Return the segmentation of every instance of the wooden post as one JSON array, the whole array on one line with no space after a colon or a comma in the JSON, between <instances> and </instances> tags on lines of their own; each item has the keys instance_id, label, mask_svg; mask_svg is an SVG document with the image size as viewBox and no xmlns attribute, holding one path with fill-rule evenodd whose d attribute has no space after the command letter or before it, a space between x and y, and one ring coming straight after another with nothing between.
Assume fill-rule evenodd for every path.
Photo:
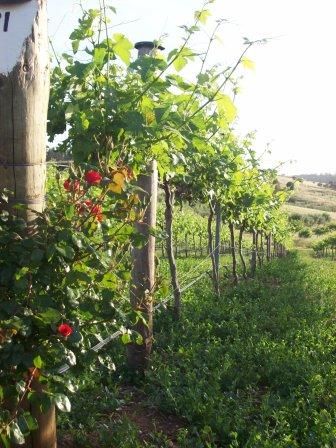
<instances>
[{"instance_id":1,"label":"wooden post","mask_svg":"<svg viewBox=\"0 0 336 448\"><path fill-rule=\"evenodd\" d=\"M133 328L136 331L142 336L143 340L142 344L131 343L128 347L128 360L130 368L134 371L142 372L147 368L148 359L152 349L153 329L153 293L155 285L155 237L150 234L150 228L155 228L156 224L157 202L158 178L157 161L152 161L147 167L147 173L140 175L137 181L137 185L144 192L139 194L141 201L147 204L146 211L142 221L136 224L136 229L143 237L146 243L141 249L133 248L132 253L133 264L132 268L131 305L134 311L141 311L146 321L145 323L140 318ZM155 51L156 48L153 42L139 42L135 46L138 51L138 58Z\"/></svg>"},{"instance_id":2,"label":"wooden post","mask_svg":"<svg viewBox=\"0 0 336 448\"><path fill-rule=\"evenodd\" d=\"M263 231L260 231L260 265L261 267L264 263L264 236Z\"/></svg>"},{"instance_id":3,"label":"wooden post","mask_svg":"<svg viewBox=\"0 0 336 448\"><path fill-rule=\"evenodd\" d=\"M12 203L20 203L28 207L32 210L42 211L44 204L46 169L46 129L49 93L49 59L47 29L47 23L46 0L0 1L0 189L9 189L13 194ZM30 221L36 216L30 210L19 213L22 217Z\"/></svg>"},{"instance_id":4,"label":"wooden post","mask_svg":"<svg viewBox=\"0 0 336 448\"><path fill-rule=\"evenodd\" d=\"M140 200L147 203L147 208L142 222L136 224L136 229L144 238L147 242L142 248L133 248L132 253L133 264L132 269L131 304L133 309L141 312L146 320L146 324L140 319L133 328L143 337L143 342L141 345L134 343L129 344L129 364L132 370L141 371L145 370L152 346L153 328L153 292L155 284L155 237L150 234L149 229L155 227L156 223L157 197L157 186L158 182L157 165L154 160L148 168L148 175L140 175L137 184L145 193L139 193Z\"/></svg>"},{"instance_id":5,"label":"wooden post","mask_svg":"<svg viewBox=\"0 0 336 448\"><path fill-rule=\"evenodd\" d=\"M9 189L12 193L10 200L10 211L23 218L30 224L36 216L34 211L40 212L44 209L46 170L46 133L50 78L49 73L49 59L47 25L47 8L46 0L0 0L0 190ZM31 412L39 423L39 429L29 437L25 446L33 448L57 448L55 409L53 405L47 414L42 415L37 407L30 407ZM11 208L15 204L22 204L29 208L18 211ZM42 387L37 383L36 389Z\"/></svg>"},{"instance_id":6,"label":"wooden post","mask_svg":"<svg viewBox=\"0 0 336 448\"><path fill-rule=\"evenodd\" d=\"M55 407L53 404L46 413L40 413L39 404L35 403L31 405L30 410L32 414L36 419L38 424L38 430L31 433L30 439L24 446L24 448L57 448L56 418L56 412ZM43 393L43 389L42 385L37 381L33 381L33 388L39 393Z\"/></svg>"}]
</instances>

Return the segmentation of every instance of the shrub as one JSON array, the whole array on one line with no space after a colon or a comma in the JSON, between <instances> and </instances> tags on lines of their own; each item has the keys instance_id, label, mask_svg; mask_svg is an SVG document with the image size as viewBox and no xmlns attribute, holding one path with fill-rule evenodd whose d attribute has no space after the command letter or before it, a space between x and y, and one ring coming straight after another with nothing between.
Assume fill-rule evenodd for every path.
<instances>
[{"instance_id":1,"label":"shrub","mask_svg":"<svg viewBox=\"0 0 336 448\"><path fill-rule=\"evenodd\" d=\"M303 228L303 229L299 231L299 237L302 238L308 238L312 236L312 231L308 228Z\"/></svg>"},{"instance_id":2,"label":"shrub","mask_svg":"<svg viewBox=\"0 0 336 448\"><path fill-rule=\"evenodd\" d=\"M135 237L133 221L140 218L134 203L135 195L124 177L121 185L121 175L125 170L119 168L113 172L111 179L102 177L99 173L91 171L86 181L79 177L68 179L49 195L49 202L45 211L38 214L30 228L22 219L14 217L4 210L8 207L8 196L2 194L0 208L0 279L1 287L0 314L0 435L4 445L8 446L7 434L16 443L22 444L25 435L36 428L36 421L25 409L25 402L39 402L44 411L54 402L60 410L70 411L70 403L65 391L74 391L69 379L59 375L58 370L65 363L72 365L92 362L93 356L90 347L126 322L121 318L122 298L129 289L130 269L129 248ZM113 368L111 359L101 357L101 362ZM6 402L12 403L12 412L3 409ZM38 392L37 382L43 383L43 392Z\"/></svg>"},{"instance_id":3,"label":"shrub","mask_svg":"<svg viewBox=\"0 0 336 448\"><path fill-rule=\"evenodd\" d=\"M329 232L327 231L329 231L327 227L316 227L318 228L314 228L313 231L315 235L323 235L327 233Z\"/></svg>"}]
</instances>

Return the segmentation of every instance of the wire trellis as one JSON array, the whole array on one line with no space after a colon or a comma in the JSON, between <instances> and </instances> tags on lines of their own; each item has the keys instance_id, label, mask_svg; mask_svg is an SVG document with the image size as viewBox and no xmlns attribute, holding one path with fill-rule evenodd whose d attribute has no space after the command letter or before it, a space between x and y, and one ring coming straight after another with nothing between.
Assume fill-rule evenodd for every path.
<instances>
[{"instance_id":1,"label":"wire trellis","mask_svg":"<svg viewBox=\"0 0 336 448\"><path fill-rule=\"evenodd\" d=\"M199 275L190 282L185 284L186 279L190 280L192 274L196 273L199 268L203 266L216 251L218 249L219 245L210 252L207 255L202 261L195 266L183 277L182 276L180 293L183 293L189 289L207 275L211 274L208 270ZM101 341L91 348L92 351L97 353L113 340L117 339L120 336L125 333L126 330L118 330ZM154 306L153 311L157 311L161 306L165 307L169 301L173 299L174 295L174 291L167 295L167 296L156 305ZM61 375L65 373L71 369L71 366L68 364L63 364L56 372ZM251 255L254 250L249 250L243 249L242 252L246 254L247 253ZM255 250L255 254L257 255L261 251ZM230 247L226 248L231 250L234 248ZM234 249L237 250L236 246Z\"/></svg>"},{"instance_id":2,"label":"wire trellis","mask_svg":"<svg viewBox=\"0 0 336 448\"><path fill-rule=\"evenodd\" d=\"M118 330L91 348L91 350L97 353L108 344L108 343L122 335L125 332ZM202 278L206 275L208 275L208 270L188 284L182 287L181 294L190 288ZM154 307L154 311L159 309L161 306L165 306L173 297L173 292L167 296L159 303ZM63 364L57 371L58 374L63 375L73 367L68 364ZM205 260L204 260L196 266L196 270L197 269L204 264ZM190 278L190 271L187 276ZM206 259L211 255L209 254Z\"/></svg>"}]
</instances>

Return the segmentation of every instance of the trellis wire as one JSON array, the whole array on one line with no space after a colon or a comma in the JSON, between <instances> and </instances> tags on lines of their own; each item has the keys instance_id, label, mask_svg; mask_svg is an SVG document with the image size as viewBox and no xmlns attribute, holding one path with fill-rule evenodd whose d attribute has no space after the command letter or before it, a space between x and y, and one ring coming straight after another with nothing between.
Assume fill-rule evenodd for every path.
<instances>
[{"instance_id":1,"label":"trellis wire","mask_svg":"<svg viewBox=\"0 0 336 448\"><path fill-rule=\"evenodd\" d=\"M105 339L94 346L91 350L97 353L106 345L111 341L123 334L123 332L119 330L111 335L110 335ZM71 367L70 365L66 364L65 364L56 372L59 374L63 374L67 372Z\"/></svg>"},{"instance_id":2,"label":"trellis wire","mask_svg":"<svg viewBox=\"0 0 336 448\"><path fill-rule=\"evenodd\" d=\"M180 291L181 295L184 292L196 283L202 278L207 275L208 275L208 272L205 272L199 276L183 288ZM156 310L168 303L174 296L174 293L171 293L169 296L156 305L153 309Z\"/></svg>"},{"instance_id":3,"label":"trellis wire","mask_svg":"<svg viewBox=\"0 0 336 448\"><path fill-rule=\"evenodd\" d=\"M123 334L122 330L118 330L118 331L109 336L91 348L91 350L97 353L103 348L110 342ZM204 277L209 274L209 271L206 271L193 280L189 283L181 288L181 294L190 288L200 280ZM154 311L158 310L161 306L165 306L174 296L174 293L172 293L167 296L159 303L153 308ZM188 272L188 276L190 279L190 273L193 272L203 265L211 255L216 250L218 246L217 245L205 258L205 259L190 271ZM61 375L65 373L71 369L71 366L69 364L65 364L58 369L57 373ZM249 250L248 253L252 253Z\"/></svg>"},{"instance_id":4,"label":"trellis wire","mask_svg":"<svg viewBox=\"0 0 336 448\"><path fill-rule=\"evenodd\" d=\"M212 251L207 254L203 260L186 273L184 277L183 276L179 279L181 283L183 283L185 279L190 278L191 274L195 272L208 261L211 261L209 260L208 260L211 256L216 251L219 246L218 244L217 246L212 249Z\"/></svg>"},{"instance_id":5,"label":"trellis wire","mask_svg":"<svg viewBox=\"0 0 336 448\"><path fill-rule=\"evenodd\" d=\"M183 277L182 283L185 278L190 278L190 273L194 272L195 271L207 261L210 256L214 253L218 246L217 245L205 258L205 259L190 271L188 272L187 276ZM192 286L202 278L207 275L210 274L210 271L206 271L184 287L181 288L180 292L182 293L184 292ZM158 304L154 307L154 310L157 310L160 306L164 305L170 301L173 297L175 293L171 293L170 295L165 298ZM247 254L251 254L253 250L243 249L242 252L243 253ZM257 254L263 253L260 251L256 251L256 255ZM227 249L232 250L232 246Z\"/></svg>"},{"instance_id":6,"label":"trellis wire","mask_svg":"<svg viewBox=\"0 0 336 448\"><path fill-rule=\"evenodd\" d=\"M180 278L180 283L183 284L183 282L188 278L189 280L191 275L195 272L202 266L206 263L211 256L216 251L219 246L218 244L217 246L212 249L212 251L207 254L204 259L185 274L185 276ZM198 280L202 278L210 272L206 271L186 286L182 286L182 288L180 292L182 293L197 282ZM163 305L169 301L173 296L174 292L173 292L167 296L158 304L154 307L154 310L159 308L162 304Z\"/></svg>"},{"instance_id":7,"label":"trellis wire","mask_svg":"<svg viewBox=\"0 0 336 448\"><path fill-rule=\"evenodd\" d=\"M206 255L204 259L198 264L195 266L183 276L179 279L182 284L186 278L190 278L190 275L196 271L208 261L211 261L209 260L208 260L211 256L216 250L219 246L218 244L210 253ZM252 255L253 249L244 248L240 251L244 254ZM261 255L266 253L266 251L255 250L256 256ZM229 252L226 254L220 254L223 255L231 255L230 251L232 251L233 247L229 246L226 248ZM235 251L239 252L238 251L239 248L235 247L234 246Z\"/></svg>"},{"instance_id":8,"label":"trellis wire","mask_svg":"<svg viewBox=\"0 0 336 448\"><path fill-rule=\"evenodd\" d=\"M97 353L105 346L110 342L123 334L124 333L120 330L119 330L106 338L94 346L91 350ZM183 293L197 282L206 275L209 273L207 271L200 276L195 279L190 283L183 288L182 287L181 293ZM69 364L65 364L58 369L57 373L61 375L65 373L71 369L71 367ZM154 307L154 310L156 310L161 306L168 302L172 297L174 295L170 295Z\"/></svg>"}]
</instances>

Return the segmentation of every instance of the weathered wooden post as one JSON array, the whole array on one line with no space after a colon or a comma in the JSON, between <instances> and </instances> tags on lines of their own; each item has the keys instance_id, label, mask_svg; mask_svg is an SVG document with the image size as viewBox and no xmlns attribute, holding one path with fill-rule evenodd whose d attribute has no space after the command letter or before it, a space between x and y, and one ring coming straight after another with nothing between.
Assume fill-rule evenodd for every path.
<instances>
[{"instance_id":1,"label":"weathered wooden post","mask_svg":"<svg viewBox=\"0 0 336 448\"><path fill-rule=\"evenodd\" d=\"M155 284L155 237L151 234L150 229L156 227L158 179L157 161L153 160L147 167L146 174L142 174L138 177L137 184L144 192L139 194L141 202L148 204L142 221L136 224L137 231L143 236L146 243L141 249L133 248L132 254L133 262L132 273L131 304L133 309L142 313L146 321L144 323L140 318L133 328L142 336L143 340L141 345L134 343L129 344L128 351L129 364L132 370L141 372L145 370L152 347L153 331L153 295ZM138 57L140 58L151 53L157 49L163 50L163 47L156 47L153 42L139 42L134 46L138 51Z\"/></svg>"},{"instance_id":2,"label":"weathered wooden post","mask_svg":"<svg viewBox=\"0 0 336 448\"><path fill-rule=\"evenodd\" d=\"M19 213L29 224L35 217L34 210L39 212L43 210L45 193L46 165L46 132L49 91L49 59L47 28L47 10L46 0L0 0L0 190L7 189L14 193L10 200L10 206L20 203L29 208L19 211L11 209L13 214ZM47 414L42 415L38 408L30 408L39 424L39 429L32 434L25 446L35 448L56 448L56 431L55 410L53 406ZM35 389L40 389L41 385L37 384Z\"/></svg>"},{"instance_id":3,"label":"weathered wooden post","mask_svg":"<svg viewBox=\"0 0 336 448\"><path fill-rule=\"evenodd\" d=\"M45 163L46 157L46 129L49 92L49 60L47 26L46 0L0 0L0 189L7 188L14 193L13 202L23 204L33 210L42 211L44 204L45 181L46 173ZM35 217L30 210L22 214L29 221Z\"/></svg>"}]
</instances>

